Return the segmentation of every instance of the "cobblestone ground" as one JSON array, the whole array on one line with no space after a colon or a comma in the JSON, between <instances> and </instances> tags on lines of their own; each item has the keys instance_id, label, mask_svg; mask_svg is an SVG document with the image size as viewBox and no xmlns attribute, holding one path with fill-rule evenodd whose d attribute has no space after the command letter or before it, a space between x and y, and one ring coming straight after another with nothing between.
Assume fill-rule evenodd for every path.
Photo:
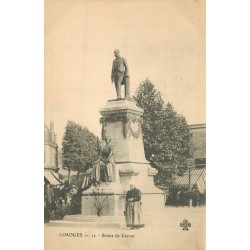
<instances>
[{"instance_id":1,"label":"cobblestone ground","mask_svg":"<svg viewBox=\"0 0 250 250\"><path fill-rule=\"evenodd\" d=\"M205 221L206 211L205 207L187 208L189 207L165 207L163 212L149 216L145 216L145 227L137 230L132 230L126 227L118 228L99 228L91 227L86 228L82 227L56 227L45 223L45 250L82 250L103 249L107 250L118 249L140 249L189 250L201 250L205 249ZM183 229L180 225L186 218L191 225L188 229L190 230L181 230Z\"/></svg>"}]
</instances>

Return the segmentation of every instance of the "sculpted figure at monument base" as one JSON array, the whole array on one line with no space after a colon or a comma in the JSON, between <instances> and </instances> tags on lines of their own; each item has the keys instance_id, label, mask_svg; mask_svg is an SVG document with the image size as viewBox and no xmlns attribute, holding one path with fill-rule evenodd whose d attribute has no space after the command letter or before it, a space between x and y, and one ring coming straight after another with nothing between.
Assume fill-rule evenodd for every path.
<instances>
[{"instance_id":1,"label":"sculpted figure at monument base","mask_svg":"<svg viewBox=\"0 0 250 250\"><path fill-rule=\"evenodd\" d=\"M106 144L102 151L102 160L104 164L104 171L107 178L106 179L111 182L113 181L113 167L115 163L114 162L114 158L113 149L111 145L110 146L111 139L108 137L106 137L105 140Z\"/></svg>"},{"instance_id":2,"label":"sculpted figure at monument base","mask_svg":"<svg viewBox=\"0 0 250 250\"><path fill-rule=\"evenodd\" d=\"M102 182L112 182L114 178L113 179L114 169L113 171L114 166L113 153L113 149L111 145L110 146L111 139L109 138L105 138L106 144L102 150L101 143L101 141L98 141L98 151L99 159L95 162L93 167L92 172L90 179L92 184L96 185L100 184Z\"/></svg>"}]
</instances>

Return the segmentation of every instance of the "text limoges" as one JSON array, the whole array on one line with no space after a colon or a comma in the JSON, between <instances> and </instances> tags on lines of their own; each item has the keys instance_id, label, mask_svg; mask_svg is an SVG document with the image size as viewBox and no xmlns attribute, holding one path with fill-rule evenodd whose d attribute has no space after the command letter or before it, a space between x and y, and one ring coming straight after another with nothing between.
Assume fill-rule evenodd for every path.
<instances>
[{"instance_id":1,"label":"text limoges","mask_svg":"<svg viewBox=\"0 0 250 250\"><path fill-rule=\"evenodd\" d=\"M59 237L83 237L83 234L81 233L59 233Z\"/></svg>"}]
</instances>

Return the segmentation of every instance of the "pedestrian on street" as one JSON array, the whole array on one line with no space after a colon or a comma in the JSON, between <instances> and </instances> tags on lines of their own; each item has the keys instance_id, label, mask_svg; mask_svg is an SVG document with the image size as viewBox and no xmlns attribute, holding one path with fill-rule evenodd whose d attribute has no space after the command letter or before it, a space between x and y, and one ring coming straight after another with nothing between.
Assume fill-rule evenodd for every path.
<instances>
[{"instance_id":1,"label":"pedestrian on street","mask_svg":"<svg viewBox=\"0 0 250 250\"><path fill-rule=\"evenodd\" d=\"M61 182L59 189L59 198L61 198L65 203L66 205L67 199L67 195L66 190L63 184Z\"/></svg>"},{"instance_id":2,"label":"pedestrian on street","mask_svg":"<svg viewBox=\"0 0 250 250\"><path fill-rule=\"evenodd\" d=\"M50 188L50 184L47 184L45 190L45 195L46 203L48 207L49 211L52 207L52 205L54 201L54 193L51 187Z\"/></svg>"},{"instance_id":3,"label":"pedestrian on street","mask_svg":"<svg viewBox=\"0 0 250 250\"><path fill-rule=\"evenodd\" d=\"M58 200L60 196L60 187L61 186L58 185L54 186L52 190L53 190L54 196L54 200L55 202L58 201Z\"/></svg>"},{"instance_id":4,"label":"pedestrian on street","mask_svg":"<svg viewBox=\"0 0 250 250\"><path fill-rule=\"evenodd\" d=\"M200 198L199 191L196 189L195 188L192 192L192 203L194 207L198 206L200 202Z\"/></svg>"},{"instance_id":5,"label":"pedestrian on street","mask_svg":"<svg viewBox=\"0 0 250 250\"><path fill-rule=\"evenodd\" d=\"M85 188L78 188L74 185L73 185L71 190L70 192L72 196L71 201L71 213L72 215L81 214L81 201L82 193L84 189Z\"/></svg>"},{"instance_id":6,"label":"pedestrian on street","mask_svg":"<svg viewBox=\"0 0 250 250\"><path fill-rule=\"evenodd\" d=\"M181 191L179 190L176 195L176 206L177 208L180 204L181 196Z\"/></svg>"}]
</instances>

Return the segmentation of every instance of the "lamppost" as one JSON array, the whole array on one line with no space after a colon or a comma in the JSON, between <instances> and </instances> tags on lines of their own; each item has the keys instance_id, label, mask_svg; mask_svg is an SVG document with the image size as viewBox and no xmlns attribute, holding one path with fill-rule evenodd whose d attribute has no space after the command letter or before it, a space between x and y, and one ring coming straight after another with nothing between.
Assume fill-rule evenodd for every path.
<instances>
[{"instance_id":1,"label":"lamppost","mask_svg":"<svg viewBox=\"0 0 250 250\"><path fill-rule=\"evenodd\" d=\"M189 127L189 157L191 157L187 159L188 170L189 180L188 185L189 183L189 207L192 207L192 199L191 195L192 189L192 182L191 178L192 174L191 172L195 167L195 162L193 157L192 156L191 142L191 138L190 125Z\"/></svg>"}]
</instances>

